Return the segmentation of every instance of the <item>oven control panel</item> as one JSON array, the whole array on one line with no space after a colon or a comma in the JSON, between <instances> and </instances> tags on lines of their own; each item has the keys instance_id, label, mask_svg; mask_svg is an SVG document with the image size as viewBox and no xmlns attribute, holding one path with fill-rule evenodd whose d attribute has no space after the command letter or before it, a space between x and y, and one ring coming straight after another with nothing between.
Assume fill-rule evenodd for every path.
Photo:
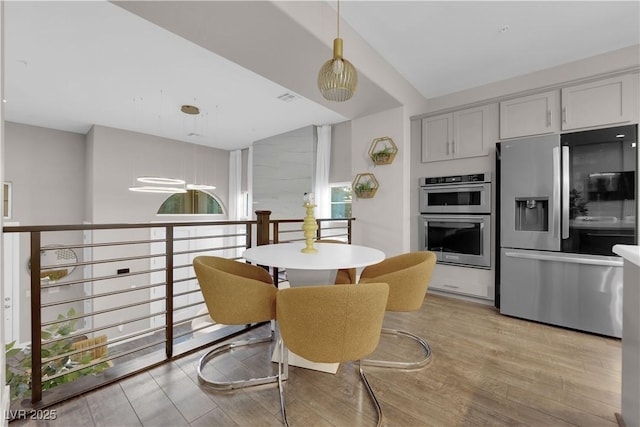
<instances>
[{"instance_id":1,"label":"oven control panel","mask_svg":"<svg viewBox=\"0 0 640 427\"><path fill-rule=\"evenodd\" d=\"M469 183L476 182L490 182L490 173L477 173L479 174L456 175L448 176L432 177L428 177L420 178L420 185L423 186L445 184Z\"/></svg>"}]
</instances>

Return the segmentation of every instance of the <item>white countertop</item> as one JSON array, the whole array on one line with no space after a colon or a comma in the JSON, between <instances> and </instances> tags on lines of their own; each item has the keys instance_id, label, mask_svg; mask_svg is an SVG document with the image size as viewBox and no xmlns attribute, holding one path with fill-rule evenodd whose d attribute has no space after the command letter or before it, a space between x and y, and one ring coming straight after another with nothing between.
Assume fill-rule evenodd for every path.
<instances>
[{"instance_id":1,"label":"white countertop","mask_svg":"<svg viewBox=\"0 0 640 427\"><path fill-rule=\"evenodd\" d=\"M302 253L301 249L306 246L304 242L297 242L258 246L247 249L242 256L248 261L258 264L290 269L315 270L362 267L380 262L385 259L385 255L382 251L372 248L355 245L331 243L314 243L314 247L318 249L318 253Z\"/></svg>"},{"instance_id":2,"label":"white countertop","mask_svg":"<svg viewBox=\"0 0 640 427\"><path fill-rule=\"evenodd\" d=\"M622 245L618 244L613 246L613 252L618 255L640 267L640 246L634 245Z\"/></svg>"}]
</instances>

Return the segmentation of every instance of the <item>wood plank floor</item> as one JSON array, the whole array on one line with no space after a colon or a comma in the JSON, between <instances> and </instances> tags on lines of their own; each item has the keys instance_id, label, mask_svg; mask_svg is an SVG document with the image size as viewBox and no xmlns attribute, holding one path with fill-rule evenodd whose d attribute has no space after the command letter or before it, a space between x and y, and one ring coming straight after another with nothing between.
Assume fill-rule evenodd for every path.
<instances>
[{"instance_id":1,"label":"wood plank floor","mask_svg":"<svg viewBox=\"0 0 640 427\"><path fill-rule=\"evenodd\" d=\"M511 425L548 426L617 426L614 413L620 411L621 361L621 344L619 340L567 330L503 316L492 307L429 294L421 310L413 313L387 313L384 326L409 330L427 338L433 351L432 363L419 370L405 371L366 367L368 378L380 401L386 426L494 426ZM196 364L200 354L194 354L51 408L57 410L57 419L49 421L15 420L10 426L185 426L281 426L277 385L271 385L231 392L214 392L199 385L196 374ZM354 363L344 363L335 375L291 367L286 389L288 415L291 426L357 426L374 424L375 412L361 383ZM269 349L263 345L248 351L243 350L222 358L206 373L211 376L236 375L260 375L277 367L269 362ZM414 350L411 342L384 337L375 355L411 356Z\"/></svg>"}]
</instances>

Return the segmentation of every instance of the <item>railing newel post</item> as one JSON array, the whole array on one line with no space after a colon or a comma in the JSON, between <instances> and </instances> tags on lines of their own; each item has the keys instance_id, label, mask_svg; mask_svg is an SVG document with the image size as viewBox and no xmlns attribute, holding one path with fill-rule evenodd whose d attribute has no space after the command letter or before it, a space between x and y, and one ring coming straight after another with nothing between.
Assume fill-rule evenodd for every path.
<instances>
[{"instance_id":1,"label":"railing newel post","mask_svg":"<svg viewBox=\"0 0 640 427\"><path fill-rule=\"evenodd\" d=\"M272 212L268 210L256 210L257 220L257 246L268 244L270 243L270 215Z\"/></svg>"},{"instance_id":2,"label":"railing newel post","mask_svg":"<svg viewBox=\"0 0 640 427\"><path fill-rule=\"evenodd\" d=\"M316 235L316 240L320 240L321 238L321 221L320 219L316 219L317 226Z\"/></svg>"}]
</instances>

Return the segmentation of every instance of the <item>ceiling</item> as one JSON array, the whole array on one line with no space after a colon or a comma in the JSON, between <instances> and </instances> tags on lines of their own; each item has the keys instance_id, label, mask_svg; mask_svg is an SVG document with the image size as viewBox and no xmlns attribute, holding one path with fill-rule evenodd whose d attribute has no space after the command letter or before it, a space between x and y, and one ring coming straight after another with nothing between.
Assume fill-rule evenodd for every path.
<instances>
[{"instance_id":1,"label":"ceiling","mask_svg":"<svg viewBox=\"0 0 640 427\"><path fill-rule=\"evenodd\" d=\"M640 43L640 2L480 1L341 1L341 34L345 41L345 56L359 69L359 89L352 100L339 104L323 101L314 85L319 67L331 56L331 43L335 35L335 2L197 1L193 2L17 1L4 1L5 120L85 134L93 124L140 132L225 149L245 148L255 141L305 126L336 123L402 105L380 77L381 68L388 69L423 101L429 99ZM202 114L192 117L179 111L183 104L198 105Z\"/></svg>"}]
</instances>

